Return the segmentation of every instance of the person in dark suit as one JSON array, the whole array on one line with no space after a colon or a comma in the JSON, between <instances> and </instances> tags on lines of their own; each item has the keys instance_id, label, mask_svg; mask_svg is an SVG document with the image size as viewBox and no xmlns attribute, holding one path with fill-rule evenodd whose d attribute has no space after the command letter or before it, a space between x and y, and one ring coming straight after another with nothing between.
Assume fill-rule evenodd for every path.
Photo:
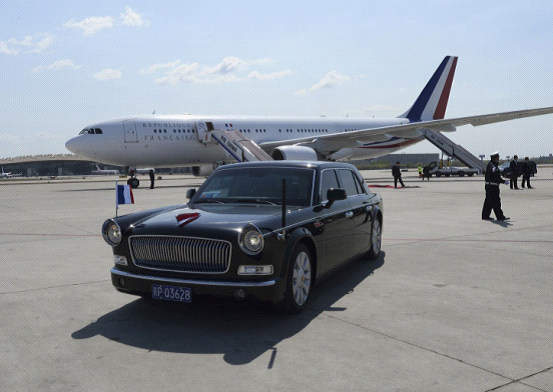
<instances>
[{"instance_id":1,"label":"person in dark suit","mask_svg":"<svg viewBox=\"0 0 553 392\"><path fill-rule=\"evenodd\" d=\"M149 170L150 185L150 189L154 189L155 177L154 170L152 169Z\"/></svg>"},{"instance_id":2,"label":"person in dark suit","mask_svg":"<svg viewBox=\"0 0 553 392\"><path fill-rule=\"evenodd\" d=\"M519 189L517 183L517 178L519 173L518 156L514 155L513 159L510 163L510 177L511 181L510 185L510 189Z\"/></svg>"},{"instance_id":3,"label":"person in dark suit","mask_svg":"<svg viewBox=\"0 0 553 392\"><path fill-rule=\"evenodd\" d=\"M501 208L500 192L499 187L500 184L508 184L508 181L502 180L498 166L499 158L499 152L495 152L490 155L491 159L486 168L485 177L485 184L486 196L482 211L482 220L493 220L490 216L492 209L498 221L503 221L511 218L505 216Z\"/></svg>"},{"instance_id":4,"label":"person in dark suit","mask_svg":"<svg viewBox=\"0 0 553 392\"><path fill-rule=\"evenodd\" d=\"M426 165L425 167L424 165L423 172L423 181L425 177L429 180L430 180L430 170L428 165Z\"/></svg>"},{"instance_id":5,"label":"person in dark suit","mask_svg":"<svg viewBox=\"0 0 553 392\"><path fill-rule=\"evenodd\" d=\"M531 164L530 165L529 157L525 157L524 161L522 163L521 161L522 176L522 180L521 187L525 189L525 184L527 184L528 189L532 189L532 187L530 184L530 178L533 173L533 168Z\"/></svg>"},{"instance_id":6,"label":"person in dark suit","mask_svg":"<svg viewBox=\"0 0 553 392\"><path fill-rule=\"evenodd\" d=\"M396 163L392 168L392 174L394 178L394 188L397 188L397 184L398 180L400 182L402 187L405 187L401 177L401 171L399 166L400 164L400 162L396 162Z\"/></svg>"}]
</instances>

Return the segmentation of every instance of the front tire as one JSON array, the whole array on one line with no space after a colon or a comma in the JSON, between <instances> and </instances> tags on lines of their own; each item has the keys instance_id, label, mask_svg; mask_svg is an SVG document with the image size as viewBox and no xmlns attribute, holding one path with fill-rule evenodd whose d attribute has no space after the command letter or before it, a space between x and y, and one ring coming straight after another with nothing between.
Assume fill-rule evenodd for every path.
<instances>
[{"instance_id":1,"label":"front tire","mask_svg":"<svg viewBox=\"0 0 553 392\"><path fill-rule=\"evenodd\" d=\"M373 222L373 226L371 232L371 245L369 250L366 255L367 259L371 260L375 260L379 255L381 250L382 232L381 221L377 218Z\"/></svg>"},{"instance_id":2,"label":"front tire","mask_svg":"<svg viewBox=\"0 0 553 392\"><path fill-rule=\"evenodd\" d=\"M284 298L275 306L277 310L285 313L296 314L304 310L309 297L313 280L313 274L312 257L311 252L305 244L300 243L295 248L289 260L289 269L287 275L286 289L284 294Z\"/></svg>"}]
</instances>

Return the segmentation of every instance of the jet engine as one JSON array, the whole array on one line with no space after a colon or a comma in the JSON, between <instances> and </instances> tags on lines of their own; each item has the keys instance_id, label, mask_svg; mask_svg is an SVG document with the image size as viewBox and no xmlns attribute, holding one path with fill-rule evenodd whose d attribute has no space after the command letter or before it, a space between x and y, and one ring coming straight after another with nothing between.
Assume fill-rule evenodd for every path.
<instances>
[{"instance_id":1,"label":"jet engine","mask_svg":"<svg viewBox=\"0 0 553 392\"><path fill-rule=\"evenodd\" d=\"M209 165L195 166L191 167L190 170L192 175L196 177L206 177L210 176L213 172L215 168L214 169L214 165L210 164Z\"/></svg>"},{"instance_id":2,"label":"jet engine","mask_svg":"<svg viewBox=\"0 0 553 392\"><path fill-rule=\"evenodd\" d=\"M274 160L291 160L314 161L318 160L317 152L313 149L309 147L303 146L293 146L281 146L276 148L272 151L271 155Z\"/></svg>"}]
</instances>

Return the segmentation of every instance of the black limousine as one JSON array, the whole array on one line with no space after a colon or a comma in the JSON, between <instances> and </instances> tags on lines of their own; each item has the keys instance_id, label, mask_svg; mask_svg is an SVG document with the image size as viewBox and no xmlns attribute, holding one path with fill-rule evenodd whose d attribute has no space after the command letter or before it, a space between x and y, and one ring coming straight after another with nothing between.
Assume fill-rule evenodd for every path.
<instances>
[{"instance_id":1,"label":"black limousine","mask_svg":"<svg viewBox=\"0 0 553 392\"><path fill-rule=\"evenodd\" d=\"M277 309L290 313L298 313L304 309L314 284L321 278L349 261L363 257L374 260L380 254L383 223L383 202L381 196L370 191L357 169L348 163L272 161L232 164L219 167L198 190L190 189L187 196L190 200L185 204L134 213L106 220L102 228L103 238L113 249L115 266L111 269L112 283L118 291L155 299L185 302L191 302L194 296L206 294L242 298L253 296L261 300L272 301Z\"/></svg>"}]
</instances>

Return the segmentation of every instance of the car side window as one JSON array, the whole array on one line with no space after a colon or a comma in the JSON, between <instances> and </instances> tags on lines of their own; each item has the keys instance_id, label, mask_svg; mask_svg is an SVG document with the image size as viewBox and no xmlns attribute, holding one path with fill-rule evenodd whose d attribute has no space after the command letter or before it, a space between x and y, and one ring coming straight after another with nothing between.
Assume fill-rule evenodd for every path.
<instances>
[{"instance_id":1,"label":"car side window","mask_svg":"<svg viewBox=\"0 0 553 392\"><path fill-rule=\"evenodd\" d=\"M339 188L338 181L334 170L325 170L322 172L321 183L321 189L319 197L320 202L327 200L327 190L334 188Z\"/></svg>"},{"instance_id":2,"label":"car side window","mask_svg":"<svg viewBox=\"0 0 553 392\"><path fill-rule=\"evenodd\" d=\"M347 195L350 196L356 195L360 193L359 185L355 179L352 171L347 169L341 169L337 171L341 186L341 188L345 190Z\"/></svg>"}]
</instances>

